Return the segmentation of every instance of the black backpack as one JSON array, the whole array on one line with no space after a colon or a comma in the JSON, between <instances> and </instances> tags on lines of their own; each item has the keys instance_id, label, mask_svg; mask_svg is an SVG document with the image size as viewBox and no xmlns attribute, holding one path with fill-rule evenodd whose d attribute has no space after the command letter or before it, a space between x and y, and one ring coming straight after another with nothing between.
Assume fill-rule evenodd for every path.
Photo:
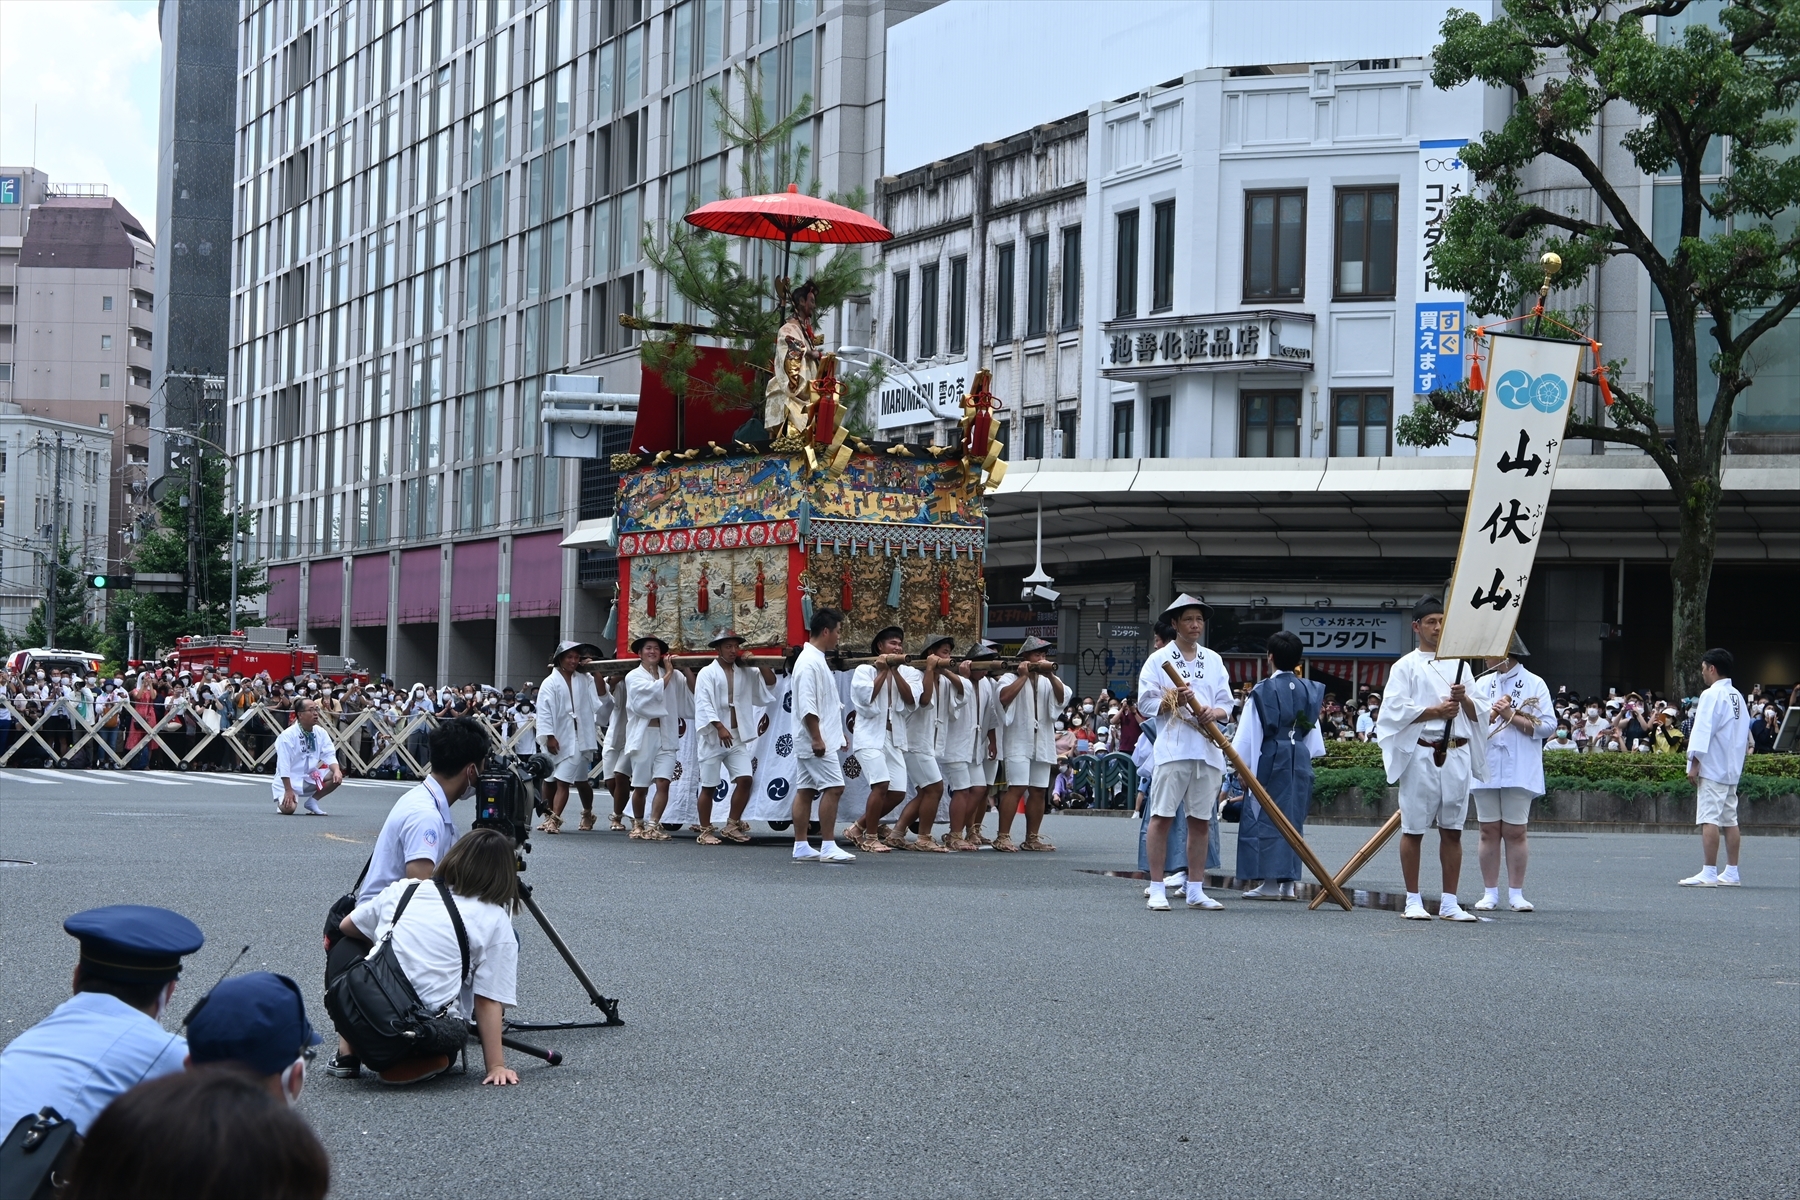
<instances>
[{"instance_id":1,"label":"black backpack","mask_svg":"<svg viewBox=\"0 0 1800 1200\"><path fill-rule=\"evenodd\" d=\"M426 1009L398 962L391 945L393 933L422 880L408 887L397 907L388 932L367 956L340 973L328 986L324 1002L340 1034L350 1043L359 1059L378 1072L421 1057L446 1054L454 1058L466 1047L469 1026L455 1010L455 1000L437 1013ZM433 879L453 923L461 953L463 987L470 982L470 952L465 926L448 886Z\"/></svg>"}]
</instances>

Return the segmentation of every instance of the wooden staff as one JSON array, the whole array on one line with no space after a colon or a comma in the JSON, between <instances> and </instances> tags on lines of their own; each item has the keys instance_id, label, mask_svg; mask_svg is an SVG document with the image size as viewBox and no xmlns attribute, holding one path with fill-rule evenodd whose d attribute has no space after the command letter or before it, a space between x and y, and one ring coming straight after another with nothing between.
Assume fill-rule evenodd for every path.
<instances>
[{"instance_id":1,"label":"wooden staff","mask_svg":"<svg viewBox=\"0 0 1800 1200\"><path fill-rule=\"evenodd\" d=\"M1340 887L1349 882L1360 869L1377 854L1400 827L1402 815L1396 810L1334 877L1334 882ZM1327 897L1327 892L1320 891L1310 902L1308 910L1317 909Z\"/></svg>"},{"instance_id":2,"label":"wooden staff","mask_svg":"<svg viewBox=\"0 0 1800 1200\"><path fill-rule=\"evenodd\" d=\"M948 670L958 668L966 661L973 669L995 668L1016 669L1019 664L1017 660L987 660L941 659L930 657L908 657L892 655L846 658L834 658L834 665L839 664L845 667L897 665L920 667L935 663L942 669Z\"/></svg>"},{"instance_id":3,"label":"wooden staff","mask_svg":"<svg viewBox=\"0 0 1800 1200\"><path fill-rule=\"evenodd\" d=\"M624 672L641 665L641 660L636 657L607 660L587 660L579 664L577 669L593 673ZM660 661L679 667L702 667L717 660L715 655L668 655ZM765 665L777 670L782 669L783 663L779 657L740 655L735 664L757 669Z\"/></svg>"},{"instance_id":4,"label":"wooden staff","mask_svg":"<svg viewBox=\"0 0 1800 1200\"><path fill-rule=\"evenodd\" d=\"M1327 870L1234 748L1205 714L1197 698L1190 695L1189 706L1201 732L1221 749L1247 787L1251 790L1271 820L1332 898L1348 912L1353 908L1353 902ZM1171 661L1165 660L1162 667L1178 689L1188 686Z\"/></svg>"}]
</instances>

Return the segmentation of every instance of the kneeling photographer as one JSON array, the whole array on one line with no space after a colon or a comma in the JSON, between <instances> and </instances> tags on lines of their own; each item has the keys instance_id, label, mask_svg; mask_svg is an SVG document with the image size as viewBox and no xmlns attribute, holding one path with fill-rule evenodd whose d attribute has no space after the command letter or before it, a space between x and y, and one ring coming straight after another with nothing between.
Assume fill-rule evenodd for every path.
<instances>
[{"instance_id":1,"label":"kneeling photographer","mask_svg":"<svg viewBox=\"0 0 1800 1200\"><path fill-rule=\"evenodd\" d=\"M511 840L494 829L477 828L456 841L428 880L398 879L357 907L341 922L343 936L377 948L332 983L326 1001L352 1054L369 1063L386 1083L415 1083L445 1072L466 1042L468 1021L475 1021L486 1065L484 1084L516 1085L519 1076L505 1065L502 1038L505 1008L516 1002L517 938L510 919L520 904L517 861ZM391 976L396 967L412 995ZM389 1031L406 1025L404 1035Z\"/></svg>"}]
</instances>

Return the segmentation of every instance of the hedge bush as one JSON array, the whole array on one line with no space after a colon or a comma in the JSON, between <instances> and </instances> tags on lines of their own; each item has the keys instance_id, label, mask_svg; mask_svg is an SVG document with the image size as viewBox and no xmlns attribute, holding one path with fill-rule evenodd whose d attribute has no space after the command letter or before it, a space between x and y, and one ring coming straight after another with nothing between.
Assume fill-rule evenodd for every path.
<instances>
[{"instance_id":1,"label":"hedge bush","mask_svg":"<svg viewBox=\"0 0 1800 1200\"><path fill-rule=\"evenodd\" d=\"M1687 780L1685 756L1678 754L1609 753L1597 754L1551 752L1545 760L1547 790L1603 792L1632 800L1664 795L1686 798L1695 794ZM1326 758L1315 766L1314 799L1327 804L1349 788L1361 788L1365 803L1373 808L1387 785L1379 746L1374 743L1328 742ZM1758 801L1800 792L1800 754L1750 755L1738 788L1740 799Z\"/></svg>"}]
</instances>

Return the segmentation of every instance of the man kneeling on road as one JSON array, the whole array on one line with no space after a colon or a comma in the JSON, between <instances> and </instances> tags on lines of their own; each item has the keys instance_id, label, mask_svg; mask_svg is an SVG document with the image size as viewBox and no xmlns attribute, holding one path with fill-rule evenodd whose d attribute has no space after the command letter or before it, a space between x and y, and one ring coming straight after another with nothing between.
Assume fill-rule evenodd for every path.
<instances>
[{"instance_id":1,"label":"man kneeling on road","mask_svg":"<svg viewBox=\"0 0 1800 1200\"><path fill-rule=\"evenodd\" d=\"M275 741L276 760L273 799L281 815L293 815L302 797L308 815L328 816L318 801L342 784L344 778L330 737L317 729L319 706L318 700L302 699L296 702L295 722L280 733Z\"/></svg>"},{"instance_id":2,"label":"man kneeling on road","mask_svg":"<svg viewBox=\"0 0 1800 1200\"><path fill-rule=\"evenodd\" d=\"M492 746L485 730L472 718L447 719L431 733L429 772L425 780L402 795L385 820L369 860L355 888L355 904L366 904L399 878L429 880L458 835L449 807L472 789ZM368 948L344 937L327 937L326 984L366 954ZM361 1065L340 1038L339 1049L327 1065L327 1071L338 1078L358 1077ZM333 909L340 921L349 908Z\"/></svg>"}]
</instances>

